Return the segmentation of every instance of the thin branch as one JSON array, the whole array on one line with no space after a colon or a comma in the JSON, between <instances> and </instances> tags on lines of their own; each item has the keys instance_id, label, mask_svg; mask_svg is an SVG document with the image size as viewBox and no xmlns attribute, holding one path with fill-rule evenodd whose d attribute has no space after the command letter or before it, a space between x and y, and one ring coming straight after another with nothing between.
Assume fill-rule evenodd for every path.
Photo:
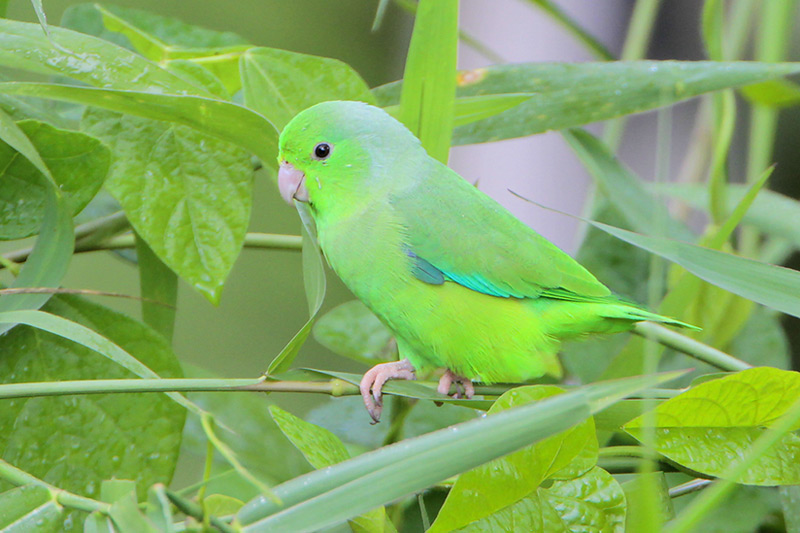
<instances>
[{"instance_id":1,"label":"thin branch","mask_svg":"<svg viewBox=\"0 0 800 533\"><path fill-rule=\"evenodd\" d=\"M249 233L245 235L244 248L283 250L302 250L302 238L298 235L269 234L265 233ZM135 248L135 237L131 234L124 235L118 235L102 241L88 240L80 240L76 242L75 253ZM32 251L31 247L6 253L3 257L14 263L24 263ZM0 263L0 269L4 268L6 264Z\"/></svg>"},{"instance_id":2,"label":"thin branch","mask_svg":"<svg viewBox=\"0 0 800 533\"><path fill-rule=\"evenodd\" d=\"M707 487L713 483L714 480L697 478L669 489L669 498L675 498L699 491Z\"/></svg>"},{"instance_id":3,"label":"thin branch","mask_svg":"<svg viewBox=\"0 0 800 533\"><path fill-rule=\"evenodd\" d=\"M667 347L674 349L725 371L740 371L752 368L752 365L710 346L657 324L646 322L641 322L636 325L633 332L643 337L657 342Z\"/></svg>"}]
</instances>

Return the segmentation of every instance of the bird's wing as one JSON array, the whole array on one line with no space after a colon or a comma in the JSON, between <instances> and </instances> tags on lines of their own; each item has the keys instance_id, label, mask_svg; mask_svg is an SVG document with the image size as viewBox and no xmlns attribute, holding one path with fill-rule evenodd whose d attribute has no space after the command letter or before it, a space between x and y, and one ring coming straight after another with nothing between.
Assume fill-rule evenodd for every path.
<instances>
[{"instance_id":1,"label":"bird's wing","mask_svg":"<svg viewBox=\"0 0 800 533\"><path fill-rule=\"evenodd\" d=\"M475 291L499 297L532 298L543 296L560 299L583 301L608 296L610 291L576 261L512 215L501 206L445 167L439 167L450 175L430 177L414 187L398 193L389 200L405 231L406 252L413 260L412 274L426 283L439 284L449 280Z\"/></svg>"}]
</instances>

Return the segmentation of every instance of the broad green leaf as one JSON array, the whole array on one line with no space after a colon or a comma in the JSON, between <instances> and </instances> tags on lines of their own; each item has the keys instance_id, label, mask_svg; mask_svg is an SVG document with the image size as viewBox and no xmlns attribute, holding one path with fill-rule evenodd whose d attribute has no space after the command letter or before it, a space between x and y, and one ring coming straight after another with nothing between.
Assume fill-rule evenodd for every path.
<instances>
[{"instance_id":1,"label":"broad green leaf","mask_svg":"<svg viewBox=\"0 0 800 533\"><path fill-rule=\"evenodd\" d=\"M597 458L597 442L593 420L589 419L574 427L505 457L492 461L459 476L430 530L432 532L453 531L489 516L524 498L536 490L546 480L552 478L574 478L588 471L595 465ZM539 401L563 393L558 387L541 385L515 388L499 398L489 411L490 415L517 406ZM483 526L477 525L479 531Z\"/></svg>"},{"instance_id":2,"label":"broad green leaf","mask_svg":"<svg viewBox=\"0 0 800 533\"><path fill-rule=\"evenodd\" d=\"M679 465L710 476L722 476L730 465L746 455L753 442L779 420L800 397L800 374L767 367L761 367L740 372L726 377L703 383L658 406L654 417L655 449ZM791 432L782 438L776 446L758 459L736 482L755 485L800 484L800 438ZM641 440L648 417L641 416L626 424L624 430Z\"/></svg>"},{"instance_id":3,"label":"broad green leaf","mask_svg":"<svg viewBox=\"0 0 800 533\"><path fill-rule=\"evenodd\" d=\"M550 0L527 0L528 3L537 7L549 15L554 20L560 24L568 31L582 44L599 59L604 60L612 60L615 58L608 49L587 31L565 13L557 4Z\"/></svg>"},{"instance_id":4,"label":"broad green leaf","mask_svg":"<svg viewBox=\"0 0 800 533\"><path fill-rule=\"evenodd\" d=\"M334 59L269 48L251 48L241 55L240 66L246 105L266 117L280 130L298 113L314 104L330 100L358 100L374 104L374 99L363 79L348 65L338 60Z\"/></svg>"},{"instance_id":5,"label":"broad green leaf","mask_svg":"<svg viewBox=\"0 0 800 533\"><path fill-rule=\"evenodd\" d=\"M788 314L800 317L800 272L782 267L752 260L671 239L643 235L593 221L587 221L592 225L622 240L676 263L703 280L748 299Z\"/></svg>"},{"instance_id":6,"label":"broad green leaf","mask_svg":"<svg viewBox=\"0 0 800 533\"><path fill-rule=\"evenodd\" d=\"M335 353L368 364L374 364L378 362L384 362L396 359L396 347L392 341L392 334L368 308L358 300L352 300L338 306L319 318L313 329L314 338L321 344Z\"/></svg>"},{"instance_id":7,"label":"broad green leaf","mask_svg":"<svg viewBox=\"0 0 800 533\"><path fill-rule=\"evenodd\" d=\"M208 514L214 516L224 516L233 515L245 504L242 501L223 494L212 494L203 499L203 504L205 509Z\"/></svg>"},{"instance_id":8,"label":"broad green leaf","mask_svg":"<svg viewBox=\"0 0 800 533\"><path fill-rule=\"evenodd\" d=\"M442 162L447 163L451 142L454 119L455 80L458 40L458 0L421 0L417 7L415 21L406 61L402 91L399 98L400 105L399 118L419 139L429 155Z\"/></svg>"},{"instance_id":9,"label":"broad green leaf","mask_svg":"<svg viewBox=\"0 0 800 533\"><path fill-rule=\"evenodd\" d=\"M305 421L273 405L269 407L271 415L283 433L305 457L315 469L325 468L349 459L350 455L341 440L328 430ZM387 520L385 507L380 507L351 520L351 527L355 533L378 531L393 531L394 527ZM387 525L392 528L384 530Z\"/></svg>"},{"instance_id":10,"label":"broad green leaf","mask_svg":"<svg viewBox=\"0 0 800 533\"><path fill-rule=\"evenodd\" d=\"M315 226L307 204L295 202L303 225L302 233L303 237L303 277L309 313L309 319L271 362L266 372L267 375L279 374L288 370L302 346L310 334L315 320L323 303L326 290L326 280L322 256L317 240Z\"/></svg>"},{"instance_id":11,"label":"broad green leaf","mask_svg":"<svg viewBox=\"0 0 800 533\"><path fill-rule=\"evenodd\" d=\"M57 27L50 27L51 43L36 24L0 19L0 65L12 68L50 75L62 75L96 87L113 88L153 93L206 95L204 90L163 69L139 55L114 44L98 38Z\"/></svg>"},{"instance_id":12,"label":"broad green leaf","mask_svg":"<svg viewBox=\"0 0 800 533\"><path fill-rule=\"evenodd\" d=\"M775 79L800 71L800 65L793 63L725 62L631 61L595 63L538 63L492 66L459 73L457 96L535 92L537 96L497 116L456 128L452 144L459 145L487 142L573 127L665 106L709 92ZM395 82L372 90L383 107L398 103L401 83Z\"/></svg>"},{"instance_id":13,"label":"broad green leaf","mask_svg":"<svg viewBox=\"0 0 800 533\"><path fill-rule=\"evenodd\" d=\"M249 220L253 173L248 154L236 146L216 140L187 127L100 111L86 112L83 128L109 143L115 155L106 187L122 205L132 226L162 261L214 303L218 302L225 281L241 249Z\"/></svg>"},{"instance_id":14,"label":"broad green leaf","mask_svg":"<svg viewBox=\"0 0 800 533\"><path fill-rule=\"evenodd\" d=\"M682 240L692 240L693 234L683 223L672 218L669 214L664 203L647 189L642 181L620 163L614 155L602 141L583 129L571 129L562 133L614 208L623 215L631 229L650 235L663 235Z\"/></svg>"},{"instance_id":15,"label":"broad green leaf","mask_svg":"<svg viewBox=\"0 0 800 533\"><path fill-rule=\"evenodd\" d=\"M0 494L0 531L7 533L26 533L34 530L42 533L59 531L65 511L56 501L54 497L44 485L29 484L14 488Z\"/></svg>"},{"instance_id":16,"label":"broad green leaf","mask_svg":"<svg viewBox=\"0 0 800 533\"><path fill-rule=\"evenodd\" d=\"M752 225L761 231L770 235L783 238L792 243L795 247L800 248L800 226L793 221L800 219L800 202L784 195L768 190L761 190L743 218L744 223ZM661 184L658 189L668 196L679 199L695 209L706 210L708 202L707 190L703 185L681 184ZM748 190L747 186L728 184L728 209L732 210L745 196Z\"/></svg>"},{"instance_id":17,"label":"broad green leaf","mask_svg":"<svg viewBox=\"0 0 800 533\"><path fill-rule=\"evenodd\" d=\"M143 498L145 488L156 482L169 483L175 466L185 412L162 394L99 394L80 396L21 398L2 401L0 412L0 447L3 459L47 482L70 491L93 498L98 498L102 481L112 477L135 480ZM64 338L30 327L19 326L0 338L0 350L4 355L0 362L0 375L5 383L17 383L59 380L135 377L128 370L89 349ZM45 309L91 328L130 352L144 364L165 377L180 376L180 365L164 340L150 329L120 314L76 297L59 296L52 298ZM80 515L71 514L67 519L82 521Z\"/></svg>"},{"instance_id":18,"label":"broad green leaf","mask_svg":"<svg viewBox=\"0 0 800 533\"><path fill-rule=\"evenodd\" d=\"M625 496L620 486L612 476L599 467L595 467L576 478L554 482L550 488L539 488L524 498L486 517L458 530L464 532L517 531L538 531L552 533L583 533L588 531L602 533L623 533L625 529L626 505Z\"/></svg>"},{"instance_id":19,"label":"broad green leaf","mask_svg":"<svg viewBox=\"0 0 800 533\"><path fill-rule=\"evenodd\" d=\"M20 129L29 139L64 197L65 204L71 215L75 215L83 209L99 190L106 176L110 162L110 151L97 139L86 134L55 128L39 121L28 120L17 123ZM45 216L46 198L52 185L32 163L9 145L0 143L0 178L4 184L0 189L0 239L20 239L34 234L39 230Z\"/></svg>"},{"instance_id":20,"label":"broad green leaf","mask_svg":"<svg viewBox=\"0 0 800 533\"><path fill-rule=\"evenodd\" d=\"M321 471L316 471L275 487L275 493L284 502L282 507L267 499L260 497L246 504L236 516L244 526L243 531L312 530L324 528L423 488L572 427L612 403L639 390L676 377L674 373L665 375L645 376L592 385L503 412L493 416L460 424L368 453Z\"/></svg>"},{"instance_id":21,"label":"broad green leaf","mask_svg":"<svg viewBox=\"0 0 800 533\"><path fill-rule=\"evenodd\" d=\"M93 106L145 118L173 123L190 127L205 135L211 135L223 141L235 143L257 155L268 167L277 168L277 132L270 122L257 113L241 105L203 96L162 94L127 90L103 89L43 83L0 82L0 93L25 95L66 101Z\"/></svg>"}]
</instances>

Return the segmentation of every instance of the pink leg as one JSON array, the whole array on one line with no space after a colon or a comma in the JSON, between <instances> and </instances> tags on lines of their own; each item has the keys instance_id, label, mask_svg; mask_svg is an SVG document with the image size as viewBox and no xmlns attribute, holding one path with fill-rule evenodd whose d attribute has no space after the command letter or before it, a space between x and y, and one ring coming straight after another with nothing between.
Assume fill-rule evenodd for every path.
<instances>
[{"instance_id":1,"label":"pink leg","mask_svg":"<svg viewBox=\"0 0 800 533\"><path fill-rule=\"evenodd\" d=\"M449 395L450 387L454 382L456 385L456 391L453 397L457 399L464 397L470 399L473 397L475 392L474 387L470 379L458 375L447 369L440 379L437 391L444 395Z\"/></svg>"},{"instance_id":2,"label":"pink leg","mask_svg":"<svg viewBox=\"0 0 800 533\"><path fill-rule=\"evenodd\" d=\"M381 390L386 381L393 379L400 379L413 380L416 378L414 368L406 358L396 362L378 364L365 373L360 383L360 391L367 410L375 423L379 422L382 410L382 394Z\"/></svg>"}]
</instances>

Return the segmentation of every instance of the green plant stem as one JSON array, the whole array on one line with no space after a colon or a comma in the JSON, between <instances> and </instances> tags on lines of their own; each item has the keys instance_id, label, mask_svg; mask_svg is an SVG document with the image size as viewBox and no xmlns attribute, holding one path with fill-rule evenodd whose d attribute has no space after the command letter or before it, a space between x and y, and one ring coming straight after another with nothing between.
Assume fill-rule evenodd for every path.
<instances>
[{"instance_id":1,"label":"green plant stem","mask_svg":"<svg viewBox=\"0 0 800 533\"><path fill-rule=\"evenodd\" d=\"M302 247L300 235L292 235L257 233L249 233L245 235L244 248L300 251ZM135 239L133 234L124 234L115 236L100 242L87 241L76 243L75 253L82 253L96 251L127 249L135 247ZM4 254L4 258L15 263L22 263L26 261L33 248L26 248ZM0 269L5 268L4 264L0 263Z\"/></svg>"},{"instance_id":2,"label":"green plant stem","mask_svg":"<svg viewBox=\"0 0 800 533\"><path fill-rule=\"evenodd\" d=\"M766 431L755 441L741 460L731 463L719 480L715 481L699 496L674 520L670 523L668 529L668 533L686 533L696 530L697 523L727 497L736 486L735 479L739 479L763 454L773 446L785 435L792 431L800 420L800 399L794 403L785 416L780 419L777 424Z\"/></svg>"},{"instance_id":3,"label":"green plant stem","mask_svg":"<svg viewBox=\"0 0 800 533\"><path fill-rule=\"evenodd\" d=\"M761 23L755 45L755 60L767 62L777 62L785 59L790 40L789 39L794 18L793 13L797 0L773 0L763 3ZM773 150L779 110L753 103L751 109L751 117L749 137L746 178L748 183L754 182L769 165ZM743 229L740 244L740 252L747 257L757 257L759 252L759 232L749 227Z\"/></svg>"},{"instance_id":4,"label":"green plant stem","mask_svg":"<svg viewBox=\"0 0 800 533\"><path fill-rule=\"evenodd\" d=\"M675 498L699 491L711 485L714 481L707 479L697 478L669 489L669 498Z\"/></svg>"},{"instance_id":5,"label":"green plant stem","mask_svg":"<svg viewBox=\"0 0 800 533\"><path fill-rule=\"evenodd\" d=\"M646 322L641 322L636 325L633 332L643 337L657 342L665 346L676 350L723 370L735 372L752 368L752 365L710 346L657 324Z\"/></svg>"},{"instance_id":6,"label":"green plant stem","mask_svg":"<svg viewBox=\"0 0 800 533\"><path fill-rule=\"evenodd\" d=\"M634 8L620 59L624 61L641 60L646 54L655 20L660 6L660 0L638 0ZM603 135L603 140L614 153L619 146L625 126L625 121L622 117L608 122Z\"/></svg>"},{"instance_id":7,"label":"green plant stem","mask_svg":"<svg viewBox=\"0 0 800 533\"><path fill-rule=\"evenodd\" d=\"M111 505L82 496L70 492L47 483L16 467L0 459L0 478L16 486L28 485L30 484L42 486L49 490L59 504L66 507L87 512L92 512L97 511L106 514L110 512Z\"/></svg>"},{"instance_id":8,"label":"green plant stem","mask_svg":"<svg viewBox=\"0 0 800 533\"><path fill-rule=\"evenodd\" d=\"M202 507L196 503L185 499L173 491L166 489L165 493L171 502L183 513L194 518L200 522L204 522L204 515ZM208 520L212 526L224 533L235 533L236 529L227 524L219 518L211 516Z\"/></svg>"}]
</instances>

